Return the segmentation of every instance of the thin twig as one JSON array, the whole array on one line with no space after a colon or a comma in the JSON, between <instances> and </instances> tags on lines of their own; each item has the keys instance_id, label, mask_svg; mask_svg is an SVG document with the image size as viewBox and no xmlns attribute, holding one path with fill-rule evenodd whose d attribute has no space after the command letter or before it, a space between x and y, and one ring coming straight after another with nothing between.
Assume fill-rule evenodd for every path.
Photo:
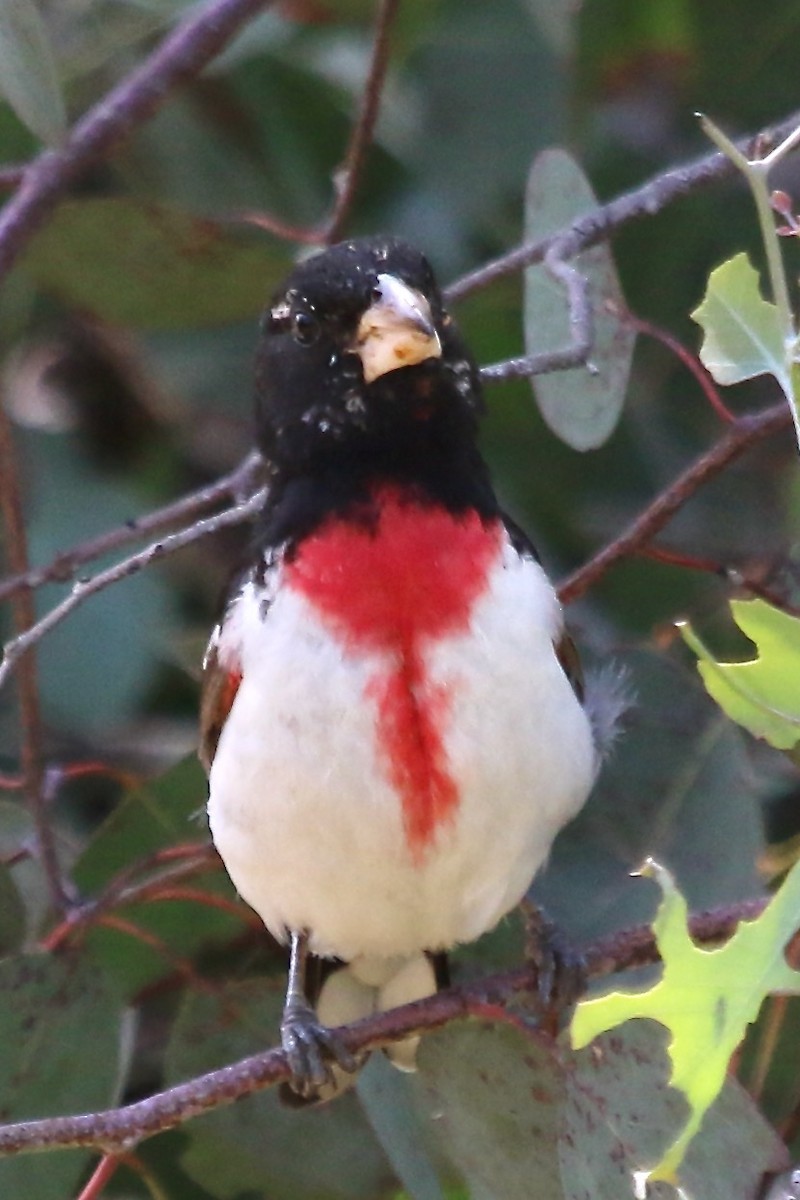
<instances>
[{"instance_id":1,"label":"thin twig","mask_svg":"<svg viewBox=\"0 0 800 1200\"><path fill-rule=\"evenodd\" d=\"M445 291L447 300L452 302L543 259L552 246L563 241L562 256L565 260L599 242L607 239L618 229L634 220L654 216L677 199L723 179L734 178L737 169L722 153L712 153L691 163L657 175L642 185L606 204L599 205L570 225L534 243L524 243L453 282ZM743 139L737 144L746 149L755 144L776 143L793 133L800 122L800 113L796 113L774 127Z\"/></svg>"},{"instance_id":2,"label":"thin twig","mask_svg":"<svg viewBox=\"0 0 800 1200\"><path fill-rule=\"evenodd\" d=\"M715 575L733 587L747 591L789 614L800 617L800 607L792 604L785 596L775 589L766 585L750 571L712 559L688 554L682 551L673 550L660 545L649 544L638 548L637 554L666 564Z\"/></svg>"},{"instance_id":3,"label":"thin twig","mask_svg":"<svg viewBox=\"0 0 800 1200\"><path fill-rule=\"evenodd\" d=\"M197 515L226 498L238 501L249 495L259 475L262 461L259 454L254 452L246 457L233 471L210 484L142 517L134 518L124 524L61 553L44 566L34 567L0 581L0 601L24 588L35 588L50 582L66 582L72 579L80 567L107 553L183 520Z\"/></svg>"},{"instance_id":4,"label":"thin twig","mask_svg":"<svg viewBox=\"0 0 800 1200\"><path fill-rule=\"evenodd\" d=\"M77 582L68 596L25 632L6 644L0 670L0 689L4 685L9 675L26 651L60 623L91 596L149 566L153 561L167 556L198 540L222 529L242 523L259 511L265 501L266 489L261 489L243 503L202 520L151 545L87 580Z\"/></svg>"},{"instance_id":5,"label":"thin twig","mask_svg":"<svg viewBox=\"0 0 800 1200\"><path fill-rule=\"evenodd\" d=\"M148 58L126 77L76 123L62 147L44 152L25 169L19 188L0 213L0 278L7 273L33 234L75 181L95 162L109 155L113 149L162 106L173 89L199 74L244 25L274 0L211 0L199 10L195 10L170 33Z\"/></svg>"},{"instance_id":6,"label":"thin twig","mask_svg":"<svg viewBox=\"0 0 800 1200\"><path fill-rule=\"evenodd\" d=\"M21 772L28 804L36 833L37 848L51 900L60 912L66 907L67 897L56 850L56 843L46 799L42 747L42 730L35 656L32 651L25 655L20 665L19 680L21 739ZM22 508L20 483L10 422L7 411L0 396L0 503L6 535L7 556L12 571L24 574L28 567L27 539ZM14 626L18 640L28 638L36 620L33 596L28 588L16 595L12 606Z\"/></svg>"},{"instance_id":7,"label":"thin twig","mask_svg":"<svg viewBox=\"0 0 800 1200\"><path fill-rule=\"evenodd\" d=\"M668 331L653 323L626 310L619 311L615 313L622 324L638 333L642 333L662 343L677 357L696 379L710 405L720 419L727 425L735 422L735 415L724 403L713 378L696 354L692 353L684 346Z\"/></svg>"},{"instance_id":8,"label":"thin twig","mask_svg":"<svg viewBox=\"0 0 800 1200\"><path fill-rule=\"evenodd\" d=\"M330 244L340 237L356 195L368 149L371 143L379 112L386 72L389 64L390 32L399 7L399 0L380 0L375 26L375 32L367 77L363 88L358 116L353 126L343 162L334 174L334 198L329 214L319 223L309 226L301 226L288 222L273 214L254 211L239 211L235 219L264 230L284 240L314 246Z\"/></svg>"},{"instance_id":9,"label":"thin twig","mask_svg":"<svg viewBox=\"0 0 800 1200\"><path fill-rule=\"evenodd\" d=\"M376 22L374 41L368 74L363 90L359 114L354 126L344 160L334 179L336 195L331 215L322 227L320 240L329 244L338 238L349 215L360 180L367 151L371 143L379 112L385 78L389 62L390 34L399 6L399 0L380 0Z\"/></svg>"},{"instance_id":10,"label":"thin twig","mask_svg":"<svg viewBox=\"0 0 800 1200\"><path fill-rule=\"evenodd\" d=\"M563 603L568 604L581 596L601 578L620 559L637 552L662 530L685 503L710 479L717 475L744 452L774 433L791 426L792 416L787 404L782 402L762 412L737 418L722 437L693 463L632 522L627 529L564 581L558 590Z\"/></svg>"},{"instance_id":11,"label":"thin twig","mask_svg":"<svg viewBox=\"0 0 800 1200\"><path fill-rule=\"evenodd\" d=\"M39 944L41 950L54 953L66 941L98 921L101 916L115 908L127 904L140 903L152 897L152 892L169 887L194 875L207 873L221 863L214 847L210 844L197 846L193 853L167 867L163 867L153 876L135 883L129 882L135 870L143 870L148 865L155 866L164 861L163 856L158 855L142 860L119 872L103 892L94 899L73 909L43 937ZM243 907L243 913L249 911Z\"/></svg>"},{"instance_id":12,"label":"thin twig","mask_svg":"<svg viewBox=\"0 0 800 1200\"><path fill-rule=\"evenodd\" d=\"M0 1157L61 1147L93 1147L109 1153L132 1147L151 1136L288 1079L290 1070L283 1050L276 1048L261 1052L124 1107L84 1115L39 1119L0 1127ZM531 964L438 993L420 1001L378 1014L340 1029L341 1041L352 1054L385 1045L411 1035L429 1032L464 1016L503 1016L506 1003L517 993L535 991L538 973ZM607 976L630 967L659 961L653 930L648 926L640 926L612 935L589 947L585 955L591 977ZM767 899L750 900L693 916L690 921L691 936L700 943L718 943L730 936L741 921L755 919L764 909Z\"/></svg>"},{"instance_id":13,"label":"thin twig","mask_svg":"<svg viewBox=\"0 0 800 1200\"><path fill-rule=\"evenodd\" d=\"M514 378L535 376L587 365L594 343L594 322L589 293L589 278L566 260L571 251L567 238L552 242L544 257L544 265L548 272L565 290L568 306L571 345L556 350L518 357L481 368L481 375L484 380L494 382Z\"/></svg>"}]
</instances>

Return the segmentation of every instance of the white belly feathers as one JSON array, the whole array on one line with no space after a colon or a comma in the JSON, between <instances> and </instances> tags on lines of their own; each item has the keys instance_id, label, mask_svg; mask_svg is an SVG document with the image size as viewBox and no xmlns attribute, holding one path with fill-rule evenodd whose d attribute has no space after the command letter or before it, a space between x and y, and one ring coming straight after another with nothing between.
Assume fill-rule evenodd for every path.
<instances>
[{"instance_id":1,"label":"white belly feathers","mask_svg":"<svg viewBox=\"0 0 800 1200\"><path fill-rule=\"evenodd\" d=\"M427 703L436 720L434 755L447 801L439 817L426 817L402 756L393 758L389 688L405 678L387 645L351 645L303 592L279 583L266 613L259 587L248 583L225 622L217 647L221 663L238 661L243 678L220 739L210 774L209 818L214 840L241 895L280 939L290 930L308 930L312 951L349 960L357 956L385 957L443 948L474 939L492 926L519 901L550 849L555 834L583 806L597 767L589 723L553 653L562 618L552 587L536 562L519 556L504 534L464 628L415 642L416 666L406 680L412 706Z\"/></svg>"}]
</instances>

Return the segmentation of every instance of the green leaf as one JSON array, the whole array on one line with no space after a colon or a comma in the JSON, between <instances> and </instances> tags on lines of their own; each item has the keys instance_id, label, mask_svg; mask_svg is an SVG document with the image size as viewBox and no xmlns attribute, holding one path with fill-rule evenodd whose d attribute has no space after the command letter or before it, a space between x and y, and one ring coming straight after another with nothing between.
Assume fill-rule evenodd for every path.
<instances>
[{"instance_id":1,"label":"green leaf","mask_svg":"<svg viewBox=\"0 0 800 1200\"><path fill-rule=\"evenodd\" d=\"M47 144L56 145L63 140L66 130L66 114L55 59L46 27L35 0L2 0L0 7L0 88L23 123Z\"/></svg>"},{"instance_id":2,"label":"green leaf","mask_svg":"<svg viewBox=\"0 0 800 1200\"><path fill-rule=\"evenodd\" d=\"M11 952L19 949L24 939L26 922L25 910L22 899L13 879L10 869L0 861L0 956L4 956Z\"/></svg>"},{"instance_id":3,"label":"green leaf","mask_svg":"<svg viewBox=\"0 0 800 1200\"><path fill-rule=\"evenodd\" d=\"M358 1077L356 1088L364 1113L411 1200L444 1200L444 1194L431 1156L429 1124L420 1113L414 1079L391 1065L384 1054L373 1054Z\"/></svg>"},{"instance_id":4,"label":"green leaf","mask_svg":"<svg viewBox=\"0 0 800 1200\"><path fill-rule=\"evenodd\" d=\"M558 1154L560 1111L566 1096L564 1073L551 1043L539 1035L506 1026L472 1021L455 1023L422 1041L418 1058L420 1078L427 1091L432 1114L437 1118L433 1125L454 1165L466 1182L473 1200L531 1200L531 1180L536 1180L536 1200L555 1200L563 1195Z\"/></svg>"},{"instance_id":5,"label":"green leaf","mask_svg":"<svg viewBox=\"0 0 800 1200\"><path fill-rule=\"evenodd\" d=\"M81 737L106 735L110 727L118 728L140 711L170 640L176 621L174 597L161 572L143 571L92 597L51 633L41 657L40 686L47 719ZM110 473L107 462L101 465L88 457L81 433L54 434L28 430L22 437L29 485L38 499L31 511L27 535L34 561L47 562L63 548L102 533L114 524L122 524L142 506L142 498L125 478ZM37 613L43 614L69 592L70 585L54 584L38 590ZM108 421L114 421L116 396L108 394ZM87 645L103 645L103 654L86 653ZM67 496L80 496L80 503L63 503Z\"/></svg>"},{"instance_id":6,"label":"green leaf","mask_svg":"<svg viewBox=\"0 0 800 1200\"><path fill-rule=\"evenodd\" d=\"M18 855L22 849L35 847L35 831L28 809L23 802L0 799L0 859L12 860L14 865L8 869L8 874L21 903L25 922L18 945L25 936L33 938L38 931L43 919L50 910L51 900L44 875L34 854ZM16 903L10 900L11 908L7 914L4 908L5 901L0 897L0 906L4 911L0 923L10 932L0 939L7 947L16 940Z\"/></svg>"},{"instance_id":7,"label":"green leaf","mask_svg":"<svg viewBox=\"0 0 800 1200\"><path fill-rule=\"evenodd\" d=\"M652 919L660 893L653 882L631 886L630 868L650 855L670 863L693 910L731 903L757 895L763 883L754 864L764 849L763 800L784 784L785 764L774 754L755 781L752 760L752 746L744 731L727 719L706 693L701 682L652 649L640 649L617 660L627 670L630 689L635 698L635 730L620 740L586 807L555 842L551 867L535 881L535 896L574 942L581 944ZM726 813L725 854L720 854L720 812Z\"/></svg>"},{"instance_id":8,"label":"green leaf","mask_svg":"<svg viewBox=\"0 0 800 1200\"><path fill-rule=\"evenodd\" d=\"M687 1109L682 1094L664 1085L668 1074L667 1031L653 1021L634 1021L614 1033L600 1036L590 1047L577 1053L568 1076L568 1101L564 1112L562 1166L569 1200L619 1200L645 1182L642 1165L656 1160L680 1129ZM787 1158L785 1147L744 1089L729 1076L690 1148L681 1173L686 1195L711 1200L753 1200L765 1173L783 1168ZM647 1189L653 1199L669 1194L666 1188Z\"/></svg>"},{"instance_id":9,"label":"green leaf","mask_svg":"<svg viewBox=\"0 0 800 1200\"><path fill-rule=\"evenodd\" d=\"M711 272L704 300L691 315L705 332L700 352L701 360L718 383L728 385L764 374L773 374L789 399L793 394L779 314L775 305L762 298L758 274L751 264L746 253L741 252Z\"/></svg>"},{"instance_id":10,"label":"green leaf","mask_svg":"<svg viewBox=\"0 0 800 1200\"><path fill-rule=\"evenodd\" d=\"M567 444L580 451L596 448L608 439L616 425L624 403L636 335L613 314L626 306L611 252L605 244L582 252L573 264L587 278L594 323L595 342L590 358L592 370L582 367L537 377L531 382L537 402L546 424ZM586 178L576 161L563 149L549 149L536 156L527 184L525 241L537 241L565 227L598 203ZM532 355L568 347L571 341L569 307L564 289L540 263L525 271L524 329L526 354Z\"/></svg>"},{"instance_id":11,"label":"green leaf","mask_svg":"<svg viewBox=\"0 0 800 1200\"><path fill-rule=\"evenodd\" d=\"M455 1023L424 1039L420 1050L420 1076L428 1092L433 1129L467 1183L472 1200L578 1200L617 1200L631 1194L631 1183L644 1164L658 1156L681 1125L686 1106L679 1094L663 1085L667 1071L665 1032L653 1023L638 1022L577 1053L522 1024L487 1024L469 1020ZM736 1082L729 1080L694 1146L686 1167L687 1190L705 1200L750 1200L764 1171L779 1169L785 1160L778 1139Z\"/></svg>"},{"instance_id":12,"label":"green leaf","mask_svg":"<svg viewBox=\"0 0 800 1200\"><path fill-rule=\"evenodd\" d=\"M12 1121L92 1110L115 1102L119 1087L122 1016L118 998L96 966L83 959L42 955L17 956L0 964L0 1044L3 1058L0 1073L0 1111L6 1120ZM68 1153L26 1155L0 1160L0 1194L5 1197L23 1197L27 1200L61 1200L73 1194L90 1155L72 1150Z\"/></svg>"},{"instance_id":13,"label":"green leaf","mask_svg":"<svg viewBox=\"0 0 800 1200\"><path fill-rule=\"evenodd\" d=\"M393 1176L351 1093L322 1108L294 1110L282 1105L274 1089L248 1098L200 1118L186 1129L188 1143L182 1167L207 1190L222 1198L237 1198L244 1192L267 1196L272 1200L378 1200L397 1191ZM213 994L188 993L174 1025L166 1059L166 1082L170 1084L239 1059L277 1043L283 989L261 978L224 986Z\"/></svg>"},{"instance_id":14,"label":"green leaf","mask_svg":"<svg viewBox=\"0 0 800 1200\"><path fill-rule=\"evenodd\" d=\"M800 993L800 974L787 967L783 949L795 932L800 904L800 865L793 868L779 892L757 920L742 923L724 946L710 951L699 948L688 935L686 902L677 890L669 873L650 859L645 873L656 877L664 893L653 927L664 970L659 983L645 991L615 992L579 1003L570 1028L574 1047L584 1047L599 1034L635 1017L650 1017L670 1029L671 1084L684 1093L690 1105L690 1117L655 1167L647 1173L648 1178L675 1181L686 1150L725 1081L729 1062L749 1023L755 1020L764 997L771 992Z\"/></svg>"},{"instance_id":15,"label":"green leaf","mask_svg":"<svg viewBox=\"0 0 800 1200\"><path fill-rule=\"evenodd\" d=\"M112 322L149 330L179 329L249 319L259 312L290 264L289 253L261 233L234 231L221 223L170 207L115 198L76 200L62 205L52 220L33 241L22 263L42 289Z\"/></svg>"},{"instance_id":16,"label":"green leaf","mask_svg":"<svg viewBox=\"0 0 800 1200\"><path fill-rule=\"evenodd\" d=\"M800 677L800 619L779 610L760 599L731 601L732 614L740 630L758 646L758 657L744 662L717 662L690 626L685 624L680 626L683 638L699 658L698 669L708 691L729 717L747 728L754 736L763 738L778 749L792 749L800 739L800 693L797 688Z\"/></svg>"}]
</instances>

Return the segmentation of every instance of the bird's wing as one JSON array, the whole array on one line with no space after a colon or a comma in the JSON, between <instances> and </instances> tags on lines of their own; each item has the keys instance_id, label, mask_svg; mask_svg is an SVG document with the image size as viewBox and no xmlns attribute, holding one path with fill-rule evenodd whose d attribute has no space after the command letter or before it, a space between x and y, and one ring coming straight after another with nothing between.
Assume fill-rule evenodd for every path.
<instances>
[{"instance_id":1,"label":"bird's wing","mask_svg":"<svg viewBox=\"0 0 800 1200\"><path fill-rule=\"evenodd\" d=\"M213 634L206 654L203 671L200 710L200 737L198 755L206 773L210 770L222 730L232 706L242 678L238 663L230 661L230 656L226 654L226 665L221 664L218 648L219 626Z\"/></svg>"},{"instance_id":2,"label":"bird's wing","mask_svg":"<svg viewBox=\"0 0 800 1200\"><path fill-rule=\"evenodd\" d=\"M575 643L567 631L563 629L560 638L554 645L556 656L578 700L583 704L585 699L585 683L580 658ZM507 514L503 513L502 520L512 544L519 554L538 563L540 559L537 550L524 530Z\"/></svg>"}]
</instances>

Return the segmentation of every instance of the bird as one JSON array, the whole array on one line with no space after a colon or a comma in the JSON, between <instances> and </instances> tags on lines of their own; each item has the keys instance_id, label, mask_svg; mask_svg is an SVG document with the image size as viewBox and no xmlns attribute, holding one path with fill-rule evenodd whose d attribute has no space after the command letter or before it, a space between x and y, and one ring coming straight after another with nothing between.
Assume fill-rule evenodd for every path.
<instances>
[{"instance_id":1,"label":"bird","mask_svg":"<svg viewBox=\"0 0 800 1200\"><path fill-rule=\"evenodd\" d=\"M264 313L255 362L255 435L268 474L267 498L257 523L252 557L229 590L204 661L200 756L209 775L208 818L213 839L236 890L291 953L281 1036L298 1101L322 1099L360 1067L330 1026L436 991L436 956L491 929L523 899L560 829L581 810L594 783L604 751L556 593L528 537L502 510L476 437L485 407L479 369L447 308L431 267L421 251L394 236L347 239L296 264ZM312 1004L308 963L317 958L346 964ZM412 1069L415 1044L395 1048L396 1065Z\"/></svg>"}]
</instances>

